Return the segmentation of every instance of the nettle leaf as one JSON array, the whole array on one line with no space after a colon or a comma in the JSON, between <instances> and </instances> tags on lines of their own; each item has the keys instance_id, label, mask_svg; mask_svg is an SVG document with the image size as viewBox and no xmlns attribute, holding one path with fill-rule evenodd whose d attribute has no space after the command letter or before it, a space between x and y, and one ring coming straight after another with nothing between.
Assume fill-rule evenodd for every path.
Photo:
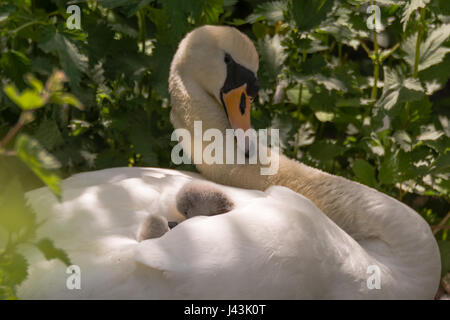
<instances>
[{"instance_id":1,"label":"nettle leaf","mask_svg":"<svg viewBox=\"0 0 450 320\"><path fill-rule=\"evenodd\" d=\"M138 30L130 23L130 21L124 18L120 15L113 11L111 11L108 16L108 26L113 30L123 34L131 38L137 38L139 34Z\"/></svg>"},{"instance_id":2,"label":"nettle leaf","mask_svg":"<svg viewBox=\"0 0 450 320\"><path fill-rule=\"evenodd\" d=\"M360 182L373 188L376 184L375 171L375 167L365 160L361 159L356 159L353 165L352 169L355 175L359 182Z\"/></svg>"},{"instance_id":3,"label":"nettle leaf","mask_svg":"<svg viewBox=\"0 0 450 320\"><path fill-rule=\"evenodd\" d=\"M53 241L47 238L43 238L36 243L37 248L41 251L47 260L57 259L64 263L66 266L70 266L72 264L67 254L64 250L57 248L54 246Z\"/></svg>"},{"instance_id":4,"label":"nettle leaf","mask_svg":"<svg viewBox=\"0 0 450 320\"><path fill-rule=\"evenodd\" d=\"M18 285L24 281L28 275L28 263L24 256L20 254L16 253L9 253L0 256L0 278L1 280L0 285L3 284L14 287L14 286Z\"/></svg>"},{"instance_id":5,"label":"nettle leaf","mask_svg":"<svg viewBox=\"0 0 450 320\"><path fill-rule=\"evenodd\" d=\"M168 91L167 80L169 76L169 72L171 60L175 51L173 47L168 45L164 45L160 44L154 51L151 57L150 63L151 69L151 77L153 85L154 90L159 94L164 97L168 97Z\"/></svg>"},{"instance_id":6,"label":"nettle leaf","mask_svg":"<svg viewBox=\"0 0 450 320\"><path fill-rule=\"evenodd\" d=\"M412 150L412 140L411 138L406 131L402 130L399 130L395 132L393 136L394 140L404 151L409 152Z\"/></svg>"},{"instance_id":7,"label":"nettle leaf","mask_svg":"<svg viewBox=\"0 0 450 320\"><path fill-rule=\"evenodd\" d=\"M52 150L55 148L64 144L64 140L58 127L54 120L46 119L40 123L38 130L35 133L35 138L48 150Z\"/></svg>"},{"instance_id":8,"label":"nettle leaf","mask_svg":"<svg viewBox=\"0 0 450 320\"><path fill-rule=\"evenodd\" d=\"M130 131L130 140L132 144L133 144L137 154L138 153L142 156L143 164L147 166L156 166L158 163L158 158L157 154L154 149L154 145L150 142L155 140L151 137L151 124L147 122L141 121L136 121Z\"/></svg>"},{"instance_id":9,"label":"nettle leaf","mask_svg":"<svg viewBox=\"0 0 450 320\"><path fill-rule=\"evenodd\" d=\"M112 9L126 5L130 3L130 1L128 0L103 0L102 2L101 0L101 5L106 8Z\"/></svg>"},{"instance_id":10,"label":"nettle leaf","mask_svg":"<svg viewBox=\"0 0 450 320\"><path fill-rule=\"evenodd\" d=\"M298 1L294 0L290 2L290 8L289 8L297 27L301 31L308 31L320 25L327 17L333 8L334 4L334 0L306 0Z\"/></svg>"},{"instance_id":11,"label":"nettle leaf","mask_svg":"<svg viewBox=\"0 0 450 320\"><path fill-rule=\"evenodd\" d=\"M318 141L311 145L311 146L309 150L311 156L316 159L322 162L331 160L333 159L344 152L345 148L337 144L325 141Z\"/></svg>"},{"instance_id":12,"label":"nettle leaf","mask_svg":"<svg viewBox=\"0 0 450 320\"><path fill-rule=\"evenodd\" d=\"M431 8L436 14L446 16L450 15L450 2L447 0L435 0L430 4L432 5Z\"/></svg>"},{"instance_id":13,"label":"nettle leaf","mask_svg":"<svg viewBox=\"0 0 450 320\"><path fill-rule=\"evenodd\" d=\"M18 300L13 286L9 286L1 285L2 281L1 282L2 277L1 270L0 272L0 300Z\"/></svg>"},{"instance_id":14,"label":"nettle leaf","mask_svg":"<svg viewBox=\"0 0 450 320\"><path fill-rule=\"evenodd\" d=\"M427 95L431 95L442 88L447 82L450 78L450 55L446 55L442 62L434 65L420 72L419 76L422 82L424 82L427 90Z\"/></svg>"},{"instance_id":15,"label":"nettle leaf","mask_svg":"<svg viewBox=\"0 0 450 320\"><path fill-rule=\"evenodd\" d=\"M335 118L335 114L333 112L321 111L317 111L314 113L317 119L321 122L330 122Z\"/></svg>"},{"instance_id":16,"label":"nettle leaf","mask_svg":"<svg viewBox=\"0 0 450 320\"><path fill-rule=\"evenodd\" d=\"M219 17L223 12L224 1L222 0L203 0L202 3L202 15L203 15L205 19L203 19L204 22L210 24L214 24L219 22Z\"/></svg>"},{"instance_id":17,"label":"nettle leaf","mask_svg":"<svg viewBox=\"0 0 450 320\"><path fill-rule=\"evenodd\" d=\"M260 84L262 88L266 88L271 87L278 76L281 72L283 64L286 58L286 54L282 45L281 44L281 37L277 34L273 37L266 36L263 40L258 40L257 47L261 60L259 73L260 75Z\"/></svg>"},{"instance_id":18,"label":"nettle leaf","mask_svg":"<svg viewBox=\"0 0 450 320\"><path fill-rule=\"evenodd\" d=\"M22 186L17 177L13 177L12 181L9 181L7 186L0 195L0 226L11 232L18 232L23 228L32 226L34 222L34 213L27 207Z\"/></svg>"},{"instance_id":19,"label":"nettle leaf","mask_svg":"<svg viewBox=\"0 0 450 320\"><path fill-rule=\"evenodd\" d=\"M398 153L391 153L384 157L384 158L379 168L378 179L380 183L388 185L395 183L399 181L398 162Z\"/></svg>"},{"instance_id":20,"label":"nettle leaf","mask_svg":"<svg viewBox=\"0 0 450 320\"><path fill-rule=\"evenodd\" d=\"M309 105L312 110L313 110L316 117L319 121L323 122L332 121L335 117L335 110L333 107L335 104L336 96L329 91L324 90L319 93L313 95L310 100Z\"/></svg>"},{"instance_id":21,"label":"nettle leaf","mask_svg":"<svg viewBox=\"0 0 450 320\"><path fill-rule=\"evenodd\" d=\"M444 42L448 41L450 34L450 24L446 24L434 29L433 29L426 39L420 44L420 53L418 70L421 71L439 63L442 62L447 53L450 52L450 48L443 46ZM405 60L413 70L414 69L417 34L415 34L404 41L402 45L402 50L406 53Z\"/></svg>"},{"instance_id":22,"label":"nettle leaf","mask_svg":"<svg viewBox=\"0 0 450 320\"><path fill-rule=\"evenodd\" d=\"M429 125L422 128L421 133L417 138L418 141L431 140L436 140L440 138L440 137L444 135L444 132L435 128L434 125Z\"/></svg>"},{"instance_id":23,"label":"nettle leaf","mask_svg":"<svg viewBox=\"0 0 450 320\"><path fill-rule=\"evenodd\" d=\"M376 102L375 106L378 108L382 108L387 111L391 110L396 106L401 103L409 101L413 101L422 99L425 95L425 90L420 83L418 79L410 78L405 78L398 72L385 66L384 71L385 79L385 83L382 94L378 101Z\"/></svg>"},{"instance_id":24,"label":"nettle leaf","mask_svg":"<svg viewBox=\"0 0 450 320\"><path fill-rule=\"evenodd\" d=\"M430 1L431 0L410 0L409 2L407 1L405 6L404 7L402 15L401 21L403 24L403 31L405 31L409 20L411 15L418 9L421 8L425 8L426 6Z\"/></svg>"},{"instance_id":25,"label":"nettle leaf","mask_svg":"<svg viewBox=\"0 0 450 320\"><path fill-rule=\"evenodd\" d=\"M435 161L432 166L432 172L435 173L440 173L449 172L450 168L450 151L448 151L444 154L441 154Z\"/></svg>"},{"instance_id":26,"label":"nettle leaf","mask_svg":"<svg viewBox=\"0 0 450 320\"><path fill-rule=\"evenodd\" d=\"M15 144L15 149L19 158L40 178L59 199L61 198L60 179L59 172L60 164L57 159L47 152L39 143L36 139L32 138L25 134L22 134L17 137Z\"/></svg>"},{"instance_id":27,"label":"nettle leaf","mask_svg":"<svg viewBox=\"0 0 450 320\"><path fill-rule=\"evenodd\" d=\"M3 73L17 84L22 83L23 79L23 75L28 72L32 64L29 58L27 58L22 52L11 50L0 54L0 74Z\"/></svg>"},{"instance_id":28,"label":"nettle leaf","mask_svg":"<svg viewBox=\"0 0 450 320\"><path fill-rule=\"evenodd\" d=\"M259 5L255 8L253 13L248 16L245 20L245 22L253 24L254 23L261 20L265 20L272 24L274 24L280 21L284 20L284 13L287 9L287 2L283 1L275 1L271 2L265 2Z\"/></svg>"},{"instance_id":29,"label":"nettle leaf","mask_svg":"<svg viewBox=\"0 0 450 320\"><path fill-rule=\"evenodd\" d=\"M44 52L56 54L60 60L61 66L65 73L70 78L70 83L74 86L78 86L81 80L82 72L86 72L88 68L88 60L86 56L82 54L76 45L71 41L64 34L53 28L46 28L42 39L38 44L39 46Z\"/></svg>"},{"instance_id":30,"label":"nettle leaf","mask_svg":"<svg viewBox=\"0 0 450 320\"><path fill-rule=\"evenodd\" d=\"M270 127L279 129L280 147L281 150L285 150L289 144L290 140L293 139L293 133L294 133L296 129L295 124L296 126L296 120L293 118L285 114L281 114L283 115L276 115L271 121Z\"/></svg>"},{"instance_id":31,"label":"nettle leaf","mask_svg":"<svg viewBox=\"0 0 450 320\"><path fill-rule=\"evenodd\" d=\"M206 23L217 23L219 16L223 11L223 0L187 0L183 1L173 0L161 0L167 14L171 30L172 38L174 41L178 41L190 28L188 20L188 17L192 17L198 26L202 20Z\"/></svg>"},{"instance_id":32,"label":"nettle leaf","mask_svg":"<svg viewBox=\"0 0 450 320\"><path fill-rule=\"evenodd\" d=\"M400 149L397 154L398 158L398 165L397 174L398 178L395 182L400 182L405 181L411 179L418 179L429 173L429 169L427 165L418 165L414 163L420 160L423 160L427 152L424 151L424 149L417 149L410 152L406 152Z\"/></svg>"}]
</instances>

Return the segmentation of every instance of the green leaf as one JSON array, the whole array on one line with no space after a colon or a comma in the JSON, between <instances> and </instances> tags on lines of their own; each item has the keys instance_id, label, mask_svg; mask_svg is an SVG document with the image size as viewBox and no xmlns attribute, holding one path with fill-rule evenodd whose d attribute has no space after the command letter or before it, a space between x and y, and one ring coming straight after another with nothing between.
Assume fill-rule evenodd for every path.
<instances>
[{"instance_id":1,"label":"green leaf","mask_svg":"<svg viewBox=\"0 0 450 320\"><path fill-rule=\"evenodd\" d=\"M157 153L155 152L154 147L152 142L151 133L150 123L144 123L137 121L131 130L130 135L130 139L133 144L136 151L138 153L143 157L143 164L147 166L156 166L158 163L157 159L158 159Z\"/></svg>"},{"instance_id":2,"label":"green leaf","mask_svg":"<svg viewBox=\"0 0 450 320\"><path fill-rule=\"evenodd\" d=\"M391 153L384 157L384 158L379 168L378 179L382 184L389 185L393 184L399 181L398 162L398 153Z\"/></svg>"},{"instance_id":3,"label":"green leaf","mask_svg":"<svg viewBox=\"0 0 450 320\"><path fill-rule=\"evenodd\" d=\"M9 253L0 256L0 278L1 280L0 285L3 284L14 287L14 286L18 285L24 281L28 275L28 263L24 256L20 254L16 253Z\"/></svg>"},{"instance_id":4,"label":"green leaf","mask_svg":"<svg viewBox=\"0 0 450 320\"><path fill-rule=\"evenodd\" d=\"M419 100L425 97L425 89L421 85L418 79L410 78L404 78L401 73L387 67L384 68L385 79L385 83L382 94L374 106L389 111L403 102Z\"/></svg>"},{"instance_id":5,"label":"green leaf","mask_svg":"<svg viewBox=\"0 0 450 320\"><path fill-rule=\"evenodd\" d=\"M414 13L417 9L421 8L425 8L426 6L430 1L431 0L410 0L409 2L407 1L405 6L403 10L401 21L403 24L403 31L405 31L409 20L412 13Z\"/></svg>"},{"instance_id":6,"label":"green leaf","mask_svg":"<svg viewBox=\"0 0 450 320\"><path fill-rule=\"evenodd\" d=\"M433 29L426 39L420 44L420 53L418 70L421 71L439 63L442 62L447 53L450 52L450 48L443 46L444 42L448 41L450 34L450 24L446 24L434 29ZM415 34L407 39L402 46L402 50L406 52L405 61L410 65L411 69L414 69L417 34Z\"/></svg>"},{"instance_id":7,"label":"green leaf","mask_svg":"<svg viewBox=\"0 0 450 320\"><path fill-rule=\"evenodd\" d=\"M198 25L202 22L207 23L217 23L219 15L223 12L223 0L188 0L184 1L172 0L161 0L167 14L171 31L171 36L174 41L179 41L184 34L189 30L188 17L191 16Z\"/></svg>"},{"instance_id":8,"label":"green leaf","mask_svg":"<svg viewBox=\"0 0 450 320\"><path fill-rule=\"evenodd\" d=\"M86 72L88 68L87 57L81 53L77 46L67 38L65 34L60 32L53 28L48 27L44 31L42 39L39 43L39 46L44 52L56 54L59 58L62 68L73 86L78 86L81 80L82 72Z\"/></svg>"},{"instance_id":9,"label":"green leaf","mask_svg":"<svg viewBox=\"0 0 450 320\"><path fill-rule=\"evenodd\" d=\"M412 140L411 138L406 131L402 130L399 130L395 132L393 136L394 140L404 151L409 152L412 150Z\"/></svg>"},{"instance_id":10,"label":"green leaf","mask_svg":"<svg viewBox=\"0 0 450 320\"><path fill-rule=\"evenodd\" d=\"M66 266L70 266L72 264L67 254L64 250L57 248L54 246L53 241L47 238L43 238L36 243L36 245L38 248L44 255L47 260L57 259L64 263Z\"/></svg>"},{"instance_id":11,"label":"green leaf","mask_svg":"<svg viewBox=\"0 0 450 320\"><path fill-rule=\"evenodd\" d=\"M35 221L35 215L26 204L23 188L17 177L14 177L3 190L0 194L0 226L11 232L17 232L24 228L32 227Z\"/></svg>"},{"instance_id":12,"label":"green leaf","mask_svg":"<svg viewBox=\"0 0 450 320\"><path fill-rule=\"evenodd\" d=\"M32 138L24 134L20 134L16 140L15 149L19 158L41 179L58 198L61 198L60 179L59 172L60 164L55 158L44 149L42 147L36 139Z\"/></svg>"},{"instance_id":13,"label":"green leaf","mask_svg":"<svg viewBox=\"0 0 450 320\"><path fill-rule=\"evenodd\" d=\"M57 93L52 95L50 101L61 105L70 105L77 108L78 109L83 110L84 108L82 103L73 95L69 93Z\"/></svg>"},{"instance_id":14,"label":"green leaf","mask_svg":"<svg viewBox=\"0 0 450 320\"><path fill-rule=\"evenodd\" d=\"M52 150L55 148L64 144L64 140L58 127L54 120L46 119L41 122L38 129L35 133L35 138L48 150Z\"/></svg>"},{"instance_id":15,"label":"green leaf","mask_svg":"<svg viewBox=\"0 0 450 320\"><path fill-rule=\"evenodd\" d=\"M19 93L16 88L12 85L7 85L4 89L4 91L9 98L17 105L23 110L30 110L40 108L44 106L45 102L42 98L39 93L34 90L29 89L25 89L22 93Z\"/></svg>"},{"instance_id":16,"label":"green leaf","mask_svg":"<svg viewBox=\"0 0 450 320\"><path fill-rule=\"evenodd\" d=\"M311 145L310 149L309 150L312 157L320 161L326 161L334 159L337 156L341 154L344 150L344 148L336 144L334 144L330 142L322 141L318 141Z\"/></svg>"},{"instance_id":17,"label":"green leaf","mask_svg":"<svg viewBox=\"0 0 450 320\"><path fill-rule=\"evenodd\" d=\"M1 285L1 275L0 277L0 300L18 300L14 288L11 286L9 286Z\"/></svg>"},{"instance_id":18,"label":"green leaf","mask_svg":"<svg viewBox=\"0 0 450 320\"><path fill-rule=\"evenodd\" d=\"M308 31L318 26L325 20L327 16L331 11L334 5L334 1L330 0L301 0L303 1L292 0L290 3L290 11L297 26L298 30L303 31Z\"/></svg>"},{"instance_id":19,"label":"green leaf","mask_svg":"<svg viewBox=\"0 0 450 320\"><path fill-rule=\"evenodd\" d=\"M335 116L336 115L332 112L321 111L317 111L314 113L317 119L322 122L329 122L333 120Z\"/></svg>"},{"instance_id":20,"label":"green leaf","mask_svg":"<svg viewBox=\"0 0 450 320\"><path fill-rule=\"evenodd\" d=\"M31 60L22 53L14 50L8 51L0 54L0 70L2 70L6 76L12 80L18 85L23 82L23 75L28 72L32 63Z\"/></svg>"},{"instance_id":21,"label":"green leaf","mask_svg":"<svg viewBox=\"0 0 450 320\"><path fill-rule=\"evenodd\" d=\"M106 8L112 9L126 5L130 3L130 1L128 0L103 0L101 3L102 6Z\"/></svg>"},{"instance_id":22,"label":"green leaf","mask_svg":"<svg viewBox=\"0 0 450 320\"><path fill-rule=\"evenodd\" d=\"M269 22L270 24L274 24L280 21L284 20L284 12L287 8L287 3L284 1L269 1L258 5L254 10L253 13L248 16L244 22L253 24L258 21L265 20Z\"/></svg>"},{"instance_id":23,"label":"green leaf","mask_svg":"<svg viewBox=\"0 0 450 320\"><path fill-rule=\"evenodd\" d=\"M432 172L435 173L443 173L447 172L447 174L450 170L450 151L447 151L446 153L439 156L435 161L432 166Z\"/></svg>"},{"instance_id":24,"label":"green leaf","mask_svg":"<svg viewBox=\"0 0 450 320\"><path fill-rule=\"evenodd\" d=\"M352 169L355 175L359 182L360 182L373 188L376 184L375 171L375 167L373 166L365 160L361 159L356 159L353 165Z\"/></svg>"},{"instance_id":25,"label":"green leaf","mask_svg":"<svg viewBox=\"0 0 450 320\"><path fill-rule=\"evenodd\" d=\"M281 37L277 34L273 37L266 36L263 40L258 40L257 47L259 52L261 61L260 64L259 77L259 81L262 88L266 88L272 86L280 73L284 62L286 58L283 46L281 44Z\"/></svg>"},{"instance_id":26,"label":"green leaf","mask_svg":"<svg viewBox=\"0 0 450 320\"><path fill-rule=\"evenodd\" d=\"M436 130L434 126L432 125L425 127L424 129L418 137L417 135L417 139L418 141L431 140L436 140L440 138L440 137L444 135L444 132L440 130Z\"/></svg>"},{"instance_id":27,"label":"green leaf","mask_svg":"<svg viewBox=\"0 0 450 320\"><path fill-rule=\"evenodd\" d=\"M34 92L40 93L42 92L43 86L42 82L38 79L33 76L32 74L28 74L26 77L28 84L36 91Z\"/></svg>"}]
</instances>

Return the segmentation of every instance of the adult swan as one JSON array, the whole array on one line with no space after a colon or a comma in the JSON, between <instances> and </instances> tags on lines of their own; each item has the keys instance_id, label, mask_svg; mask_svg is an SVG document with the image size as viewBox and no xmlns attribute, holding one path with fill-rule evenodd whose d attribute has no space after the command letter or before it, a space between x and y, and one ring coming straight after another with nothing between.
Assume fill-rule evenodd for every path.
<instances>
[{"instance_id":1,"label":"adult swan","mask_svg":"<svg viewBox=\"0 0 450 320\"><path fill-rule=\"evenodd\" d=\"M69 253L72 262L80 267L81 290L66 285L66 267L58 261L47 261L37 252L29 249L30 274L17 293L24 298L184 298L367 299L414 299L433 298L438 286L440 275L440 258L436 242L426 222L413 210L394 199L366 186L332 175L280 156L278 172L272 175L261 175L261 165L197 164L202 176L169 170L148 168L119 168L78 174L62 182L64 201L59 204L45 187L31 192L27 196L40 218L47 220L39 232L39 236L49 236ZM175 128L185 128L194 136L194 121L202 119L203 129L216 128L223 132L228 128L248 129L250 125L250 104L257 91L256 73L258 66L257 52L251 41L236 29L228 27L205 26L190 32L180 44L171 66L169 82L172 106L171 120ZM158 214L177 221L183 220L175 206L176 193L188 182L207 178L221 184L215 186L234 203L234 209L224 214L208 217L203 216L186 220L159 238L137 241L137 230L149 214Z\"/></svg>"}]
</instances>

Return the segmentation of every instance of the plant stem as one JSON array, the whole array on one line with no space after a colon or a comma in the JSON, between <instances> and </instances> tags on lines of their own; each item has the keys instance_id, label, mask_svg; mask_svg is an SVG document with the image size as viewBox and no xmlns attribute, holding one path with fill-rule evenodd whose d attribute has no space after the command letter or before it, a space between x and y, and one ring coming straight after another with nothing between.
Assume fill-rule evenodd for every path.
<instances>
[{"instance_id":1,"label":"plant stem","mask_svg":"<svg viewBox=\"0 0 450 320\"><path fill-rule=\"evenodd\" d=\"M145 49L146 43L145 45L146 39L146 29L145 14L141 11L144 9L142 9L137 12L137 13L139 28L139 35L142 45L142 51L145 55Z\"/></svg>"},{"instance_id":2,"label":"plant stem","mask_svg":"<svg viewBox=\"0 0 450 320\"><path fill-rule=\"evenodd\" d=\"M376 28L375 17L374 18L374 23L375 27L373 31L374 52L374 60L373 58L374 64L374 81L371 94L371 99L373 103L374 104L377 98L377 94L378 88L377 88L379 76L380 59L379 58L379 48L377 40L377 32Z\"/></svg>"},{"instance_id":3,"label":"plant stem","mask_svg":"<svg viewBox=\"0 0 450 320\"><path fill-rule=\"evenodd\" d=\"M400 47L400 43L395 44L386 54L385 54L381 57L380 58L380 62L383 62L385 60L394 52Z\"/></svg>"},{"instance_id":4,"label":"plant stem","mask_svg":"<svg viewBox=\"0 0 450 320\"><path fill-rule=\"evenodd\" d=\"M14 126L10 129L5 137L1 140L0 144L0 148L5 148L9 142L17 133L22 127L25 123L27 111L22 111L18 120Z\"/></svg>"},{"instance_id":5,"label":"plant stem","mask_svg":"<svg viewBox=\"0 0 450 320\"><path fill-rule=\"evenodd\" d=\"M426 14L425 8L421 8L420 15L420 21L415 50L415 59L414 64L413 77L416 78L418 77L418 71L420 56L420 48L424 30L424 23L423 23L425 16L425 12Z\"/></svg>"},{"instance_id":6,"label":"plant stem","mask_svg":"<svg viewBox=\"0 0 450 320\"><path fill-rule=\"evenodd\" d=\"M299 87L299 91L297 107L297 113L300 114L302 98L303 84L304 83L300 83ZM298 138L299 140L298 131L296 137L295 141L294 152L296 158L297 158L298 150ZM307 53L308 52L304 51L302 53L302 63L304 63L307 57Z\"/></svg>"},{"instance_id":7,"label":"plant stem","mask_svg":"<svg viewBox=\"0 0 450 320\"><path fill-rule=\"evenodd\" d=\"M22 30L23 29L35 24L41 24L45 25L48 24L40 20L36 20L28 22L12 31L13 34L15 34Z\"/></svg>"},{"instance_id":8,"label":"plant stem","mask_svg":"<svg viewBox=\"0 0 450 320\"><path fill-rule=\"evenodd\" d=\"M434 229L433 232L434 235L442 229L446 229L446 226L444 226L448 219L449 221L450 217L450 210L437 226L433 226L432 228Z\"/></svg>"},{"instance_id":9,"label":"plant stem","mask_svg":"<svg viewBox=\"0 0 450 320\"><path fill-rule=\"evenodd\" d=\"M415 51L415 56L413 72L413 78L418 78L419 67L420 57L420 48L424 30L424 24L425 12L426 14L425 8L421 8L420 15L420 21L419 28L417 36ZM403 129L404 127L405 129L408 124L409 120L409 115L410 103L408 100L405 104L405 111L407 112L408 116L405 123L403 125Z\"/></svg>"},{"instance_id":10,"label":"plant stem","mask_svg":"<svg viewBox=\"0 0 450 320\"><path fill-rule=\"evenodd\" d=\"M378 87L377 89L379 74L379 66L380 66L378 62L375 62L374 67L374 81L371 94L371 101L372 99L374 104L377 98L377 93Z\"/></svg>"}]
</instances>

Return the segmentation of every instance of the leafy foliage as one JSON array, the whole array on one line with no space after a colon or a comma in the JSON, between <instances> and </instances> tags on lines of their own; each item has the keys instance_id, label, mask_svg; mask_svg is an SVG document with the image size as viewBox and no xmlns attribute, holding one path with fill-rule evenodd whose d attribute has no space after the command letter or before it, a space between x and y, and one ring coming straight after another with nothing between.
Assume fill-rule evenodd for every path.
<instances>
[{"instance_id":1,"label":"leafy foliage","mask_svg":"<svg viewBox=\"0 0 450 320\"><path fill-rule=\"evenodd\" d=\"M442 252L443 270L448 271L449 218L450 130L449 122L450 32L450 6L447 0L379 1L359 0L287 0L273 1L231 0L110 0L81 2L81 29L67 29L66 1L0 1L0 181L8 182L0 184L0 298L15 298L15 288L27 275L27 261L17 250L25 242L31 242L49 259L56 258L67 264L71 261L47 239L35 241L35 231L38 226L33 211L25 204L24 191L46 184L58 198L62 197L59 180L74 173L117 166L151 166L175 168L169 157L172 146L167 83L170 62L181 38L195 27L206 24L222 24L236 26L255 42L260 58L260 93L252 112L252 123L256 128L279 127L282 151L288 156L325 171L358 181L398 199L417 210L432 225ZM373 3L380 7L382 31L368 29L367 20L371 17L365 9ZM193 166L183 165L176 169L195 170Z\"/></svg>"}]
</instances>

